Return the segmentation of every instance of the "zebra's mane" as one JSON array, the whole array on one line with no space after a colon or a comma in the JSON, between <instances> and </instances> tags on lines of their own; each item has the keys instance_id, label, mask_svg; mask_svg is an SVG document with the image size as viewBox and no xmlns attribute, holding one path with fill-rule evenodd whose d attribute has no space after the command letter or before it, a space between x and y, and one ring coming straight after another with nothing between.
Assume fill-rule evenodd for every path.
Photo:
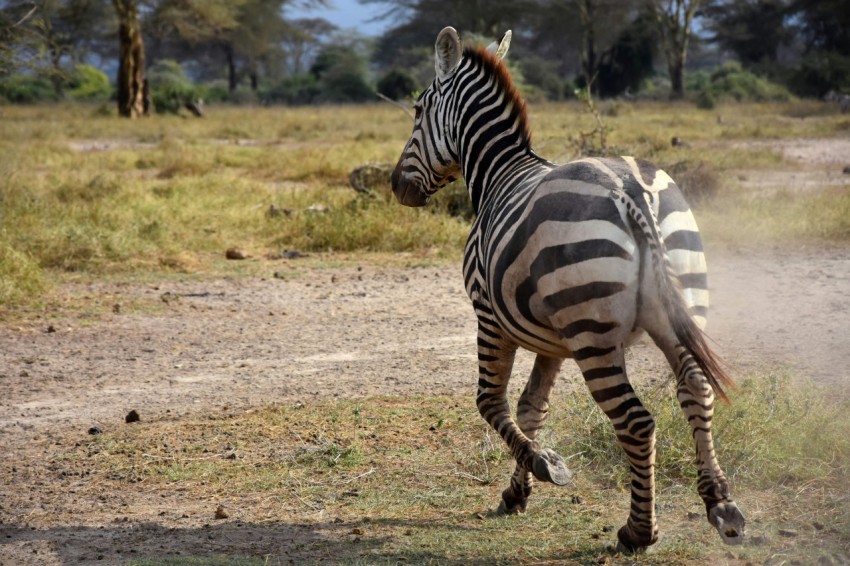
<instances>
[{"instance_id":1,"label":"zebra's mane","mask_svg":"<svg viewBox=\"0 0 850 566\"><path fill-rule=\"evenodd\" d=\"M530 148L531 140L531 132L528 119L526 103L513 82L509 70L502 60L482 47L466 47L463 52L465 57L469 58L475 66L483 68L493 77L500 89L504 94L506 102L511 105L511 118L517 125L524 144Z\"/></svg>"}]
</instances>

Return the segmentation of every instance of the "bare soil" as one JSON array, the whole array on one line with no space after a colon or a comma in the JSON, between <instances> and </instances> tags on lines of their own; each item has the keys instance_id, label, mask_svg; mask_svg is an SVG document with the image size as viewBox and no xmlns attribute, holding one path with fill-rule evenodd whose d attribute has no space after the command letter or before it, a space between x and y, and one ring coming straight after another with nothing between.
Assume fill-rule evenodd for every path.
<instances>
[{"instance_id":1,"label":"bare soil","mask_svg":"<svg viewBox=\"0 0 850 566\"><path fill-rule=\"evenodd\" d=\"M260 556L270 552L284 560L291 548L318 538L343 537L345 526L277 523L274 527L219 527L214 534L202 527L209 514L193 513L192 501L174 502L104 493L103 501L79 500L77 509L57 508L55 494L67 481L36 465L64 444L83 438L90 426L108 430L123 426L128 411L137 410L143 421L222 409L236 410L278 402L310 401L315 398L421 394L474 395L476 385L475 320L456 264L406 268L369 265L329 267L297 259L268 263L268 277L253 278L165 280L154 283L65 284L58 292L74 307L46 310L0 326L0 446L6 456L0 467L0 565L30 564L123 563L137 555L168 555L175 551ZM848 395L850 368L850 247L708 251L712 302L708 332L738 375L777 364L790 367L799 380L809 380L840 395ZM630 349L630 371L635 379L661 379L669 374L662 358L652 344L642 343ZM533 357L521 354L516 367L515 389L522 387ZM581 383L573 364L566 364L559 387L576 387ZM121 522L131 505L133 521Z\"/></svg>"}]
</instances>

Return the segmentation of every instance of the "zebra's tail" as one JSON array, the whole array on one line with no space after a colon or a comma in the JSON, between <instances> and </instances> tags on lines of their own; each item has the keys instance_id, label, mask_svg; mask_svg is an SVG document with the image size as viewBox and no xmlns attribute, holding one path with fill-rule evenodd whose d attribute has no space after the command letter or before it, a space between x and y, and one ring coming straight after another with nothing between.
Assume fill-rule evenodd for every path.
<instances>
[{"instance_id":1,"label":"zebra's tail","mask_svg":"<svg viewBox=\"0 0 850 566\"><path fill-rule=\"evenodd\" d=\"M626 207L630 218L649 250L651 255L655 278L660 287L660 298L676 337L683 348L689 352L705 376L717 397L728 403L729 399L724 388L735 388L736 384L726 371L726 365L710 345L707 337L691 315L678 278L672 268L654 211L645 198L640 204L624 191L618 195Z\"/></svg>"}]
</instances>

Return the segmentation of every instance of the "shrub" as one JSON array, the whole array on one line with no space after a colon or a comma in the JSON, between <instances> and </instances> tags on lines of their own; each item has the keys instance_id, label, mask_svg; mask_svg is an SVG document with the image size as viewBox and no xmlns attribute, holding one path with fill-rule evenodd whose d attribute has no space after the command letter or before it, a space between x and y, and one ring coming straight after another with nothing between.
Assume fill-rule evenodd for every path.
<instances>
[{"instance_id":1,"label":"shrub","mask_svg":"<svg viewBox=\"0 0 850 566\"><path fill-rule=\"evenodd\" d=\"M260 90L259 96L262 103L268 104L281 103L295 105L309 104L319 95L321 88L316 77L311 74L301 74L285 78L273 86L269 89Z\"/></svg>"},{"instance_id":2,"label":"shrub","mask_svg":"<svg viewBox=\"0 0 850 566\"><path fill-rule=\"evenodd\" d=\"M19 104L30 104L56 100L55 89L51 82L44 77L33 75L19 74L0 79L0 99L4 99L9 102Z\"/></svg>"},{"instance_id":3,"label":"shrub","mask_svg":"<svg viewBox=\"0 0 850 566\"><path fill-rule=\"evenodd\" d=\"M771 82L743 69L739 62L727 62L713 72L707 77L703 74L699 74L691 80L691 84L697 87L696 104L702 108L712 108L717 100L733 100L739 102L788 102L794 97L785 87Z\"/></svg>"},{"instance_id":4,"label":"shrub","mask_svg":"<svg viewBox=\"0 0 850 566\"><path fill-rule=\"evenodd\" d=\"M536 56L530 56L523 59L520 64L523 75L527 83L540 90L549 100L560 100L564 99L567 92L566 83L560 76L557 71L557 66L555 63Z\"/></svg>"},{"instance_id":5,"label":"shrub","mask_svg":"<svg viewBox=\"0 0 850 566\"><path fill-rule=\"evenodd\" d=\"M398 69L393 69L388 72L378 81L377 88L378 92L394 100L400 100L409 96L418 89L416 82L410 73L406 71Z\"/></svg>"},{"instance_id":6,"label":"shrub","mask_svg":"<svg viewBox=\"0 0 850 566\"><path fill-rule=\"evenodd\" d=\"M112 95L112 89L107 75L98 69L88 65L79 65L75 69L72 75L67 92L72 99L81 100L106 100Z\"/></svg>"},{"instance_id":7,"label":"shrub","mask_svg":"<svg viewBox=\"0 0 850 566\"><path fill-rule=\"evenodd\" d=\"M807 96L821 98L829 91L845 92L850 91L850 56L846 56L832 52L817 52L803 59L800 65L792 74L789 80L789 86L792 91L801 96Z\"/></svg>"},{"instance_id":8,"label":"shrub","mask_svg":"<svg viewBox=\"0 0 850 566\"><path fill-rule=\"evenodd\" d=\"M186 102L198 99L198 91L185 73L182 67L178 62L171 60L161 60L154 64L149 70L147 74L153 104L156 112L161 113L176 113Z\"/></svg>"}]
</instances>

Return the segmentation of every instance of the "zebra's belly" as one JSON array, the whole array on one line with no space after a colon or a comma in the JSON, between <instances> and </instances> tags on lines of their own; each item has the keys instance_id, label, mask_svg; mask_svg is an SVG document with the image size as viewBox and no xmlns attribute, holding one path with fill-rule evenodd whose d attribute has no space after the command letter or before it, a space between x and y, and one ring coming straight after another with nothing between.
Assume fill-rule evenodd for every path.
<instances>
[{"instance_id":1,"label":"zebra's belly","mask_svg":"<svg viewBox=\"0 0 850 566\"><path fill-rule=\"evenodd\" d=\"M573 358L572 352L558 332L550 328L537 328L532 335L527 332L520 332L500 322L501 327L505 334L517 343L520 347L537 354L559 358ZM631 346L645 336L645 331L640 328L634 328L629 334L625 342L626 347Z\"/></svg>"}]
</instances>

